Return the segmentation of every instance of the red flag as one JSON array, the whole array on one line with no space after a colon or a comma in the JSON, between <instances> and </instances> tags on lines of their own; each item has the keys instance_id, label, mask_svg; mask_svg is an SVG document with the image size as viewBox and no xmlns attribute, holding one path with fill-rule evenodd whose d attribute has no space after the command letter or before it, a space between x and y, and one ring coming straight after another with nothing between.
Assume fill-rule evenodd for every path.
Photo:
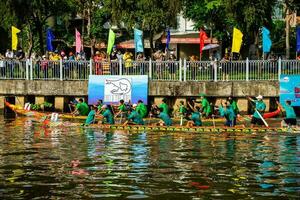
<instances>
[{"instance_id":1,"label":"red flag","mask_svg":"<svg viewBox=\"0 0 300 200\"><path fill-rule=\"evenodd\" d=\"M80 33L76 28L75 31L75 39L76 49L76 53L80 53L82 48L81 34Z\"/></svg>"},{"instance_id":2,"label":"red flag","mask_svg":"<svg viewBox=\"0 0 300 200\"><path fill-rule=\"evenodd\" d=\"M205 40L208 39L207 34L206 36L206 32L201 29L200 30L199 34L200 44L200 59L202 56L202 50L204 46Z\"/></svg>"}]
</instances>

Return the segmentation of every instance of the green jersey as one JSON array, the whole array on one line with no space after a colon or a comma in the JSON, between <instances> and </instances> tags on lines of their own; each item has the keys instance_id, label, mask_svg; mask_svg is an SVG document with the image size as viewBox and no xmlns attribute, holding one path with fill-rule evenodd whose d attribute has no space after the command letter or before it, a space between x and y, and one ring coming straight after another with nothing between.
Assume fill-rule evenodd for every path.
<instances>
[{"instance_id":1,"label":"green jersey","mask_svg":"<svg viewBox=\"0 0 300 200\"><path fill-rule=\"evenodd\" d=\"M147 114L147 107L143 104L145 103L139 103L136 108L136 111L140 114L142 118L145 118Z\"/></svg>"},{"instance_id":2,"label":"green jersey","mask_svg":"<svg viewBox=\"0 0 300 200\"><path fill-rule=\"evenodd\" d=\"M105 117L107 123L110 124L114 124L114 118L110 110L108 109L106 109L102 115L104 116L102 117Z\"/></svg>"},{"instance_id":3,"label":"green jersey","mask_svg":"<svg viewBox=\"0 0 300 200\"><path fill-rule=\"evenodd\" d=\"M79 113L79 115L86 116L87 116L89 112L89 108L87 104L84 102L80 103L79 102L76 106L77 109Z\"/></svg>"},{"instance_id":4,"label":"green jersey","mask_svg":"<svg viewBox=\"0 0 300 200\"><path fill-rule=\"evenodd\" d=\"M168 114L167 114L163 112L161 112L158 116L159 118L163 120L166 126L171 126L172 125L172 121Z\"/></svg>"},{"instance_id":5,"label":"green jersey","mask_svg":"<svg viewBox=\"0 0 300 200\"><path fill-rule=\"evenodd\" d=\"M237 102L233 100L231 103L231 106L233 110L236 115L239 113L239 109L237 105Z\"/></svg>"},{"instance_id":6,"label":"green jersey","mask_svg":"<svg viewBox=\"0 0 300 200\"><path fill-rule=\"evenodd\" d=\"M260 117L258 113L259 112L262 116L266 108L266 104L262 101L256 101L258 100L254 101L255 103L255 107L257 111L254 112L253 117L261 119L260 118Z\"/></svg>"},{"instance_id":7,"label":"green jersey","mask_svg":"<svg viewBox=\"0 0 300 200\"><path fill-rule=\"evenodd\" d=\"M202 122L200 116L201 118L201 114L200 113L196 111L197 112L193 112L191 116L191 118L193 121L196 127L197 126L202 126Z\"/></svg>"},{"instance_id":8,"label":"green jersey","mask_svg":"<svg viewBox=\"0 0 300 200\"><path fill-rule=\"evenodd\" d=\"M125 104L122 104L118 107L119 111L126 112L126 108Z\"/></svg>"},{"instance_id":9,"label":"green jersey","mask_svg":"<svg viewBox=\"0 0 300 200\"><path fill-rule=\"evenodd\" d=\"M92 124L94 121L96 113L95 110L91 110L89 113L85 122L86 125Z\"/></svg>"},{"instance_id":10,"label":"green jersey","mask_svg":"<svg viewBox=\"0 0 300 200\"><path fill-rule=\"evenodd\" d=\"M205 97L204 100L203 98L201 103L202 105L202 109L206 116L210 115L212 111L211 108L211 107L207 99Z\"/></svg>"},{"instance_id":11,"label":"green jersey","mask_svg":"<svg viewBox=\"0 0 300 200\"><path fill-rule=\"evenodd\" d=\"M141 116L137 111L133 110L128 117L128 120L132 120L135 124L142 125L144 125L144 122Z\"/></svg>"},{"instance_id":12,"label":"green jersey","mask_svg":"<svg viewBox=\"0 0 300 200\"><path fill-rule=\"evenodd\" d=\"M293 107L289 105L284 105L283 108L285 109L286 113L286 118L289 119L296 119L296 115Z\"/></svg>"},{"instance_id":13,"label":"green jersey","mask_svg":"<svg viewBox=\"0 0 300 200\"><path fill-rule=\"evenodd\" d=\"M162 112L168 115L169 115L169 108L167 104L165 103L163 103L159 105L159 109L160 108L164 110Z\"/></svg>"},{"instance_id":14,"label":"green jersey","mask_svg":"<svg viewBox=\"0 0 300 200\"><path fill-rule=\"evenodd\" d=\"M179 110L180 115L181 114L185 114L187 111L186 107L184 105L180 105Z\"/></svg>"}]
</instances>

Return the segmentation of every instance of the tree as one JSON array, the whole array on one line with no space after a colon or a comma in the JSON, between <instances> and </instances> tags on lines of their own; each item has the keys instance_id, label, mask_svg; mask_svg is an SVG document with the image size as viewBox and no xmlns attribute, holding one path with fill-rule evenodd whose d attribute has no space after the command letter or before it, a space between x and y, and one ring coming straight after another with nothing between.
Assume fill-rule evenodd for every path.
<instances>
[{"instance_id":1,"label":"tree","mask_svg":"<svg viewBox=\"0 0 300 200\"><path fill-rule=\"evenodd\" d=\"M230 37L229 36L229 32L231 32L232 28L235 23L224 11L225 7L223 0L215 0L211 1L203 0L184 0L184 7L183 5L184 16L191 20L195 21L195 30L202 28L210 30L210 37L214 36L221 40L224 46L228 46Z\"/></svg>"},{"instance_id":2,"label":"tree","mask_svg":"<svg viewBox=\"0 0 300 200\"><path fill-rule=\"evenodd\" d=\"M291 15L299 10L300 6L300 2L299 1L289 0L285 0L281 1L277 0L284 5L285 21L286 25L285 29L286 35L286 58L289 59L290 57L290 20Z\"/></svg>"},{"instance_id":3,"label":"tree","mask_svg":"<svg viewBox=\"0 0 300 200\"><path fill-rule=\"evenodd\" d=\"M139 1L131 0L107 0L105 5L111 10L112 18L112 22L119 25L120 28L124 23L124 26L128 32L132 32L132 29L135 27L143 30L145 34L149 36L150 44L152 51L154 49L153 40L155 34L163 31L169 27L176 27L177 23L177 16L181 9L181 0L137 0Z\"/></svg>"},{"instance_id":4,"label":"tree","mask_svg":"<svg viewBox=\"0 0 300 200\"><path fill-rule=\"evenodd\" d=\"M210 1L206 0L184 0L185 4L184 8L185 12L185 16L195 21L197 29L202 26L207 27L211 30L214 30L213 34L223 41L227 41L227 45L229 45L230 37L233 27L236 26L244 33L244 42L247 46L254 43L258 44L259 31L262 26L270 27L272 23L272 15L273 7L275 0L254 0L250 1L238 0L214 0Z\"/></svg>"},{"instance_id":5,"label":"tree","mask_svg":"<svg viewBox=\"0 0 300 200\"><path fill-rule=\"evenodd\" d=\"M75 4L73 0L7 0L7 5L9 8L11 13L17 17L20 25L27 26L32 34L32 37L37 36L39 45L40 52L44 52L44 43L45 39L44 34L48 20L51 17L69 15L73 10L74 12Z\"/></svg>"}]
</instances>

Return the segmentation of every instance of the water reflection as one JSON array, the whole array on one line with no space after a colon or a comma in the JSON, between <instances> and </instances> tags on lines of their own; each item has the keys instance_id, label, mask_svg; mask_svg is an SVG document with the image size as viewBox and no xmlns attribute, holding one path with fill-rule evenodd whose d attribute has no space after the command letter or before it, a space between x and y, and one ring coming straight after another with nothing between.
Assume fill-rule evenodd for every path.
<instances>
[{"instance_id":1,"label":"water reflection","mask_svg":"<svg viewBox=\"0 0 300 200\"><path fill-rule=\"evenodd\" d=\"M0 136L0 196L4 199L14 198L23 199L69 199L73 198L128 199L142 198L151 199L270 199L277 197L295 199L299 197L300 189L300 134L288 135L271 134L267 135L223 134L200 134L178 133L144 132L107 131L84 128L60 128L46 129L40 126L34 120L16 118L16 120L1 120L0 125L2 132Z\"/></svg>"}]
</instances>

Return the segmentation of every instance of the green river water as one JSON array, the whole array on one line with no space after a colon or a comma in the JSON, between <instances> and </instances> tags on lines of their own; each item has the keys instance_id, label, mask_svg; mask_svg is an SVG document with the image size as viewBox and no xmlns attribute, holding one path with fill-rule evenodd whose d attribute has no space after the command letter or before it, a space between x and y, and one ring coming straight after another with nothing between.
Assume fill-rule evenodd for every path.
<instances>
[{"instance_id":1,"label":"green river water","mask_svg":"<svg viewBox=\"0 0 300 200\"><path fill-rule=\"evenodd\" d=\"M161 199L165 200L184 199L300 199L300 134L240 134L231 133L225 134L213 133L207 134L160 132L127 132L118 131L104 132L100 129L76 128L44 128L29 119L24 118L8 119L0 117L0 199Z\"/></svg>"}]
</instances>

